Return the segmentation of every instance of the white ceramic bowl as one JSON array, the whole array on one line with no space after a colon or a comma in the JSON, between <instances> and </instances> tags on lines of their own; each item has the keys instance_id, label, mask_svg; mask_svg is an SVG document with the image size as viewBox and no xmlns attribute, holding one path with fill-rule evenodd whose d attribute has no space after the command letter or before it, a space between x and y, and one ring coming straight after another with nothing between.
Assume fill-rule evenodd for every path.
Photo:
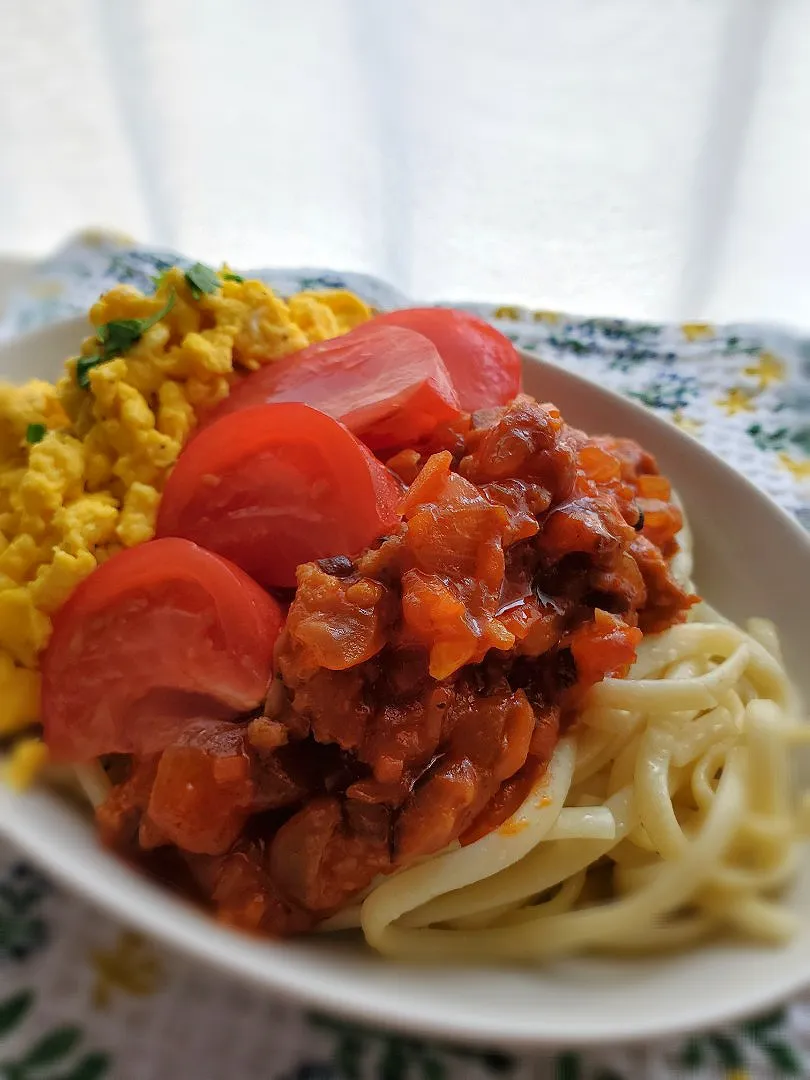
<instances>
[{"instance_id":1,"label":"white ceramic bowl","mask_svg":"<svg viewBox=\"0 0 810 1080\"><path fill-rule=\"evenodd\" d=\"M679 955L629 961L596 958L576 959L537 969L416 968L383 961L355 942L317 938L279 943L250 938L228 930L123 865L97 846L91 825L48 790L19 795L0 789L0 830L65 883L129 923L206 963L264 988L355 1019L441 1038L528 1048L553 1044L583 1044L652 1038L712 1025L762 1008L810 983L810 857L789 901L802 918L802 932L787 948L774 950L727 944L710 945ZM565 370L525 356L526 390L559 406L568 420L584 429L633 436L656 455L684 499L695 534L696 576L699 588L710 602L736 621L756 613L776 621L782 632L787 664L806 701L810 701L810 665L807 661L808 613L810 609L810 540L795 522L733 470L690 438L645 410ZM0 376L17 381L35 375L52 378L85 333L85 323L75 319L0 348Z\"/></svg>"}]
</instances>

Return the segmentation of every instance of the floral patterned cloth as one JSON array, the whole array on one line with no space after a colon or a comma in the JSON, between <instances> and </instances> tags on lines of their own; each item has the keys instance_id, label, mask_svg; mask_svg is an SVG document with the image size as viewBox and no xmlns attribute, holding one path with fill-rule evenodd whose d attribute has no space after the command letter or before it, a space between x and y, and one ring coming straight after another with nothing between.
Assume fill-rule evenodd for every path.
<instances>
[{"instance_id":1,"label":"floral patterned cloth","mask_svg":"<svg viewBox=\"0 0 810 1080\"><path fill-rule=\"evenodd\" d=\"M592 1080L734 1080L810 1076L810 995L744 1024L687 1039L634 1047L517 1057L504 1052L434 1044L360 1027L276 1000L167 953L59 890L7 846L0 842L0 1077L4 1080L296 1080ZM466 305L494 322L521 347L577 370L649 406L732 462L810 528L810 342L776 329L747 325L716 327L698 323L667 327L618 320L588 319L510 306ZM63 249L16 290L0 320L0 339L86 310L101 291L122 280L150 291L152 276L177 259L173 254L142 249L109 234L86 234ZM284 294L308 287L350 287L381 308L408 302L385 284L363 275L301 270L257 273Z\"/></svg>"}]
</instances>

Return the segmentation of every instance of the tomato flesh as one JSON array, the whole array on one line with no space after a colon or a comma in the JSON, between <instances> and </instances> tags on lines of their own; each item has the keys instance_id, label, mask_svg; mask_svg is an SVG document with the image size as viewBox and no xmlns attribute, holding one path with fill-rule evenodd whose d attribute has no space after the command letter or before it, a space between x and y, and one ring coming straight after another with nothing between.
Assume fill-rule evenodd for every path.
<instances>
[{"instance_id":1,"label":"tomato flesh","mask_svg":"<svg viewBox=\"0 0 810 1080\"><path fill-rule=\"evenodd\" d=\"M84 761L108 753L148 754L162 749L176 737L192 717L203 715L227 718L256 707L263 700L272 669L272 650L284 619L280 605L234 565L184 539L159 539L114 555L83 581L55 617L53 633L42 662L42 711L45 739L55 760Z\"/></svg>"},{"instance_id":2,"label":"tomato flesh","mask_svg":"<svg viewBox=\"0 0 810 1080\"><path fill-rule=\"evenodd\" d=\"M317 343L248 375L235 384L228 398L214 410L207 424L247 407L276 402L305 402L340 421L369 447L381 451L413 445L432 433L438 424L454 419L460 412L458 397L438 351L424 335L395 326L366 324L340 337Z\"/></svg>"},{"instance_id":3,"label":"tomato flesh","mask_svg":"<svg viewBox=\"0 0 810 1080\"><path fill-rule=\"evenodd\" d=\"M227 415L200 433L182 452L164 490L157 525L158 536L183 536L231 560L256 580L269 587L294 587L298 565L333 555L358 553L398 523L399 482L340 422L301 402L260 405Z\"/></svg>"},{"instance_id":4,"label":"tomato flesh","mask_svg":"<svg viewBox=\"0 0 810 1080\"><path fill-rule=\"evenodd\" d=\"M507 404L520 392L522 367L520 356L508 338L484 320L464 311L440 308L409 308L382 314L365 324L369 329L375 326L399 327L418 332L433 343L446 367L463 412L474 412L478 410Z\"/></svg>"}]
</instances>

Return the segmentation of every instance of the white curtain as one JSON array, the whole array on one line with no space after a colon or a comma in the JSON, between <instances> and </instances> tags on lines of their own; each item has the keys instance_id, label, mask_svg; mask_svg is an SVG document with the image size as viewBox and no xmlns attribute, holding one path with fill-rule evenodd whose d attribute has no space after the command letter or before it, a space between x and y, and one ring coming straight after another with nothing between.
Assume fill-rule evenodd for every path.
<instances>
[{"instance_id":1,"label":"white curtain","mask_svg":"<svg viewBox=\"0 0 810 1080\"><path fill-rule=\"evenodd\" d=\"M416 298L517 300L570 311L656 318L763 318L810 324L810 0L46 0L0 0L0 253L39 254L86 225L107 225L210 261L227 257L235 266L318 265L377 273Z\"/></svg>"}]
</instances>

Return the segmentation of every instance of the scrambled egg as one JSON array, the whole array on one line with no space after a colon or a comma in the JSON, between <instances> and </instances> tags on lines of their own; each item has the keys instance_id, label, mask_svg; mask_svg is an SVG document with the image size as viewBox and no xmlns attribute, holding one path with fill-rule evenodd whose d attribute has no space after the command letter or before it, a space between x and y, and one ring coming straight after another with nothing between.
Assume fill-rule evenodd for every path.
<instances>
[{"instance_id":1,"label":"scrambled egg","mask_svg":"<svg viewBox=\"0 0 810 1080\"><path fill-rule=\"evenodd\" d=\"M113 552L152 538L160 495L168 473L201 414L227 396L235 372L250 371L314 342L334 337L369 319L372 311L356 296L346 291L299 293L285 302L262 283L226 277L214 292L193 293L182 270L174 268L162 277L155 296L145 296L128 286L115 287L92 307L89 318L95 329L115 320L145 319L163 310L174 292L174 306L122 355L88 369L89 388L83 389L77 379L77 358L67 361L65 374L55 386L36 379L22 386L0 385L0 740L36 720L39 714L38 656L49 640L52 616L79 582ZM28 774L43 756L28 740L18 743L19 771ZM99 339L94 332L81 347L85 358L99 353Z\"/></svg>"}]
</instances>

